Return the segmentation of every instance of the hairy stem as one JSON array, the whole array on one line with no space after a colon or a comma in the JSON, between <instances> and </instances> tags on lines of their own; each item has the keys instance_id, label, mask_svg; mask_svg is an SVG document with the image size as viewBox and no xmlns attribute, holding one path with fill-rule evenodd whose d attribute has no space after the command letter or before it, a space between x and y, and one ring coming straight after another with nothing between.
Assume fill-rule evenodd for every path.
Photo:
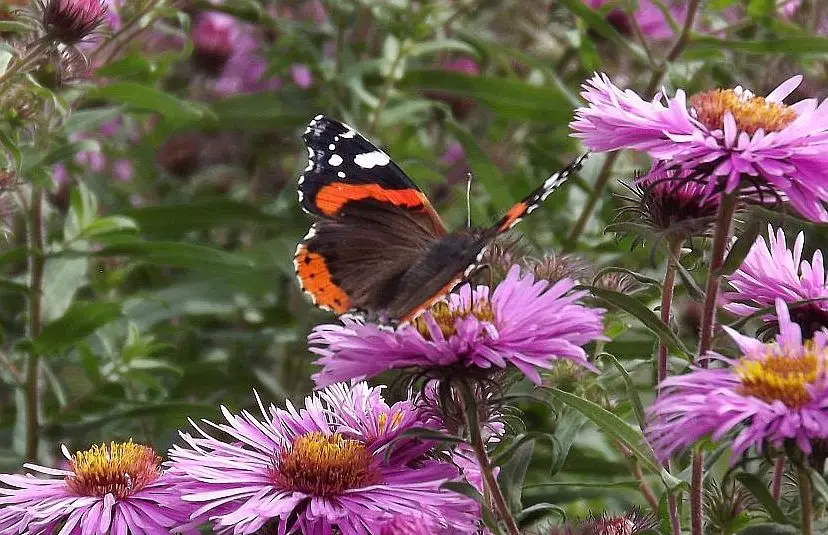
<instances>
[{"instance_id":1,"label":"hairy stem","mask_svg":"<svg viewBox=\"0 0 828 535\"><path fill-rule=\"evenodd\" d=\"M696 364L703 367L707 367L707 361L703 358L711 348L716 319L716 307L721 280L720 269L724 262L726 250L731 234L731 230L736 207L736 198L734 193L721 195L714 233L703 307ZM693 456L690 494L691 518L691 535L703 535L703 512L702 508L704 455L701 451L696 451Z\"/></svg>"},{"instance_id":2,"label":"hairy stem","mask_svg":"<svg viewBox=\"0 0 828 535\"><path fill-rule=\"evenodd\" d=\"M779 502L781 495L781 489L784 473L786 460L784 456L779 456L774 463L774 469L771 484L771 492L773 499L777 502Z\"/></svg>"},{"instance_id":3,"label":"hairy stem","mask_svg":"<svg viewBox=\"0 0 828 535\"><path fill-rule=\"evenodd\" d=\"M466 384L460 388L465 411L470 443L482 474L486 489L500 518L506 526L509 535L520 535L520 530L494 474L494 468L488 455L480 424L477 415L477 408L475 399L471 389Z\"/></svg>"},{"instance_id":4,"label":"hairy stem","mask_svg":"<svg viewBox=\"0 0 828 535\"><path fill-rule=\"evenodd\" d=\"M43 202L43 190L41 186L35 184L32 188L29 210L29 229L30 251L29 255L30 285L32 293L29 299L29 317L28 334L30 339L34 340L40 335L42 327L42 294L44 266L43 247L44 249L42 208ZM26 424L25 429L25 458L32 462L36 461L39 442L39 424L40 402L39 375L40 369L39 354L32 348L27 358L26 364L24 389Z\"/></svg>"},{"instance_id":5,"label":"hairy stem","mask_svg":"<svg viewBox=\"0 0 828 535\"><path fill-rule=\"evenodd\" d=\"M798 488L800 496L801 510L801 535L813 535L812 518L812 503L813 499L811 482L807 467L804 463L798 466Z\"/></svg>"},{"instance_id":6,"label":"hairy stem","mask_svg":"<svg viewBox=\"0 0 828 535\"><path fill-rule=\"evenodd\" d=\"M660 307L661 321L670 326L671 311L675 281L681 249L683 245L683 239L674 239L670 241L669 250L663 285L662 296ZM659 347L657 370L657 380L660 384L668 375L668 347L661 341Z\"/></svg>"},{"instance_id":7,"label":"hairy stem","mask_svg":"<svg viewBox=\"0 0 828 535\"><path fill-rule=\"evenodd\" d=\"M645 500L651 508L654 513L658 514L658 500L647 481L638 461L635 457L630 457L629 462L631 472L638 482L641 493Z\"/></svg>"}]
</instances>

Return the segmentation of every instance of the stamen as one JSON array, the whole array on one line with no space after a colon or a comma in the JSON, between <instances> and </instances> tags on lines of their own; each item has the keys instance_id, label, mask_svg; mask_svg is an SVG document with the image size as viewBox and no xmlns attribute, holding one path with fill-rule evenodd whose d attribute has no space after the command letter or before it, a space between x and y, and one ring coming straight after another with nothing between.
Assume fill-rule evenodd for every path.
<instances>
[{"instance_id":1,"label":"stamen","mask_svg":"<svg viewBox=\"0 0 828 535\"><path fill-rule=\"evenodd\" d=\"M776 344L768 344L765 356L760 359L743 357L737 365L736 370L742 381L740 392L744 395L755 397L767 402L782 401L788 408L798 409L812 400L807 387L814 383L824 372L826 352L817 353L812 342L807 342L801 354L792 354L785 351Z\"/></svg>"},{"instance_id":2,"label":"stamen","mask_svg":"<svg viewBox=\"0 0 828 535\"><path fill-rule=\"evenodd\" d=\"M129 441L125 443L115 443L94 445L88 450L75 453L70 459L73 474L65 478L66 485L75 495L101 497L111 493L117 498L125 498L141 490L157 479L160 474L161 459L152 448Z\"/></svg>"},{"instance_id":3,"label":"stamen","mask_svg":"<svg viewBox=\"0 0 828 535\"><path fill-rule=\"evenodd\" d=\"M697 119L711 130L724 129L724 117L727 112L731 113L740 131L753 135L757 130L762 129L767 133L772 132L777 132L785 128L797 118L796 112L786 105L774 102L769 102L763 97L757 97L748 91L737 88L738 89L716 90L706 91L691 97L690 102Z\"/></svg>"}]
</instances>

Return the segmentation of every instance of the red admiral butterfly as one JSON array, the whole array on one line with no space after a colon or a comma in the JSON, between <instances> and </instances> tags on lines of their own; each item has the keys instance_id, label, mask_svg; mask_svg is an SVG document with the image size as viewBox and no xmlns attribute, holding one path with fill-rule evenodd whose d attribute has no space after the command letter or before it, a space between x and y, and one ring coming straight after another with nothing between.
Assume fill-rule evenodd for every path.
<instances>
[{"instance_id":1,"label":"red admiral butterfly","mask_svg":"<svg viewBox=\"0 0 828 535\"><path fill-rule=\"evenodd\" d=\"M383 152L350 127L319 114L309 124L303 136L309 155L309 164L299 179L298 197L302 208L317 219L297 248L294 262L300 285L318 307L337 313L367 313L382 320L408 322L435 303L475 270L487 246L500 234L508 230L533 210L575 171L580 169L585 154L548 179L539 187L515 205L495 224L487 228L464 228L450 233L425 195L403 171Z\"/></svg>"}]
</instances>

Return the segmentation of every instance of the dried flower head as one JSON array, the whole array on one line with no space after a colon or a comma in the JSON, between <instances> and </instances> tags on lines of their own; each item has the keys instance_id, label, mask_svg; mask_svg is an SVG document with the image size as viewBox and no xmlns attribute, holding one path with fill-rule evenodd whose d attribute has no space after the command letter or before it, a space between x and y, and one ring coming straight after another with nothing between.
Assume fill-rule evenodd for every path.
<instances>
[{"instance_id":1,"label":"dried flower head","mask_svg":"<svg viewBox=\"0 0 828 535\"><path fill-rule=\"evenodd\" d=\"M536 531L532 535L642 535L656 530L659 525L658 520L653 514L646 514L638 509L634 509L622 515L613 515L606 513L598 515L592 515L587 519L580 522L568 523L562 526L556 526Z\"/></svg>"}]
</instances>

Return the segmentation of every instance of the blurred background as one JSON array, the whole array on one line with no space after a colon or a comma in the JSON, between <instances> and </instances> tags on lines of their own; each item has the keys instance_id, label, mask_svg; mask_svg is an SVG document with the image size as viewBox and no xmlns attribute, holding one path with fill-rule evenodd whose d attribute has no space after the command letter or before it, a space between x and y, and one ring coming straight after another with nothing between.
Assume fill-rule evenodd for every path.
<instances>
[{"instance_id":1,"label":"blurred background","mask_svg":"<svg viewBox=\"0 0 828 535\"><path fill-rule=\"evenodd\" d=\"M110 0L104 30L55 54L47 66L31 73L31 81L0 93L1 133L9 170L3 172L5 239L0 255L4 278L0 288L0 471L16 471L25 453L20 379L26 350L36 343L42 358L39 458L54 459L62 443L74 451L96 442L133 438L165 450L189 418L217 418L219 403L236 410L254 407L253 390L277 404L310 393L313 361L305 340L312 326L334 318L310 306L295 282L291 256L310 223L296 203L296 178L308 161L300 136L312 116L323 113L348 123L384 149L425 190L451 229L466 224L465 180L472 172L471 218L478 225L490 221L582 151L568 130L582 81L598 71L650 98L659 90L689 92L741 85L763 95L796 73L806 78L792 99L828 97L828 6L819 0L708 0L683 34L690 1L660 0L461 0L227 1ZM582 172L519 227L523 246L535 256L575 254L598 268L613 265L657 274L663 253L656 247L634 247L635 238L603 230L614 221L625 187L649 162L624 155L608 164L604 155L593 155ZM537 445L524 500L565 504L573 514L642 503L625 454L574 413L526 405L525 428L554 431L556 443ZM43 333L34 341L27 334L26 201L33 181L45 188L44 222ZM637 373L643 396L651 393L654 338L636 322L616 315L608 321L609 349ZM26 43L33 24L15 10L31 8L25 0L6 0L0 7L0 64ZM631 411L611 395L624 386L611 372L585 385L577 371L562 367L549 380L574 385L623 414ZM699 307L683 294L677 303L682 336L692 341ZM594 190L594 184L609 177L609 190Z\"/></svg>"}]
</instances>

